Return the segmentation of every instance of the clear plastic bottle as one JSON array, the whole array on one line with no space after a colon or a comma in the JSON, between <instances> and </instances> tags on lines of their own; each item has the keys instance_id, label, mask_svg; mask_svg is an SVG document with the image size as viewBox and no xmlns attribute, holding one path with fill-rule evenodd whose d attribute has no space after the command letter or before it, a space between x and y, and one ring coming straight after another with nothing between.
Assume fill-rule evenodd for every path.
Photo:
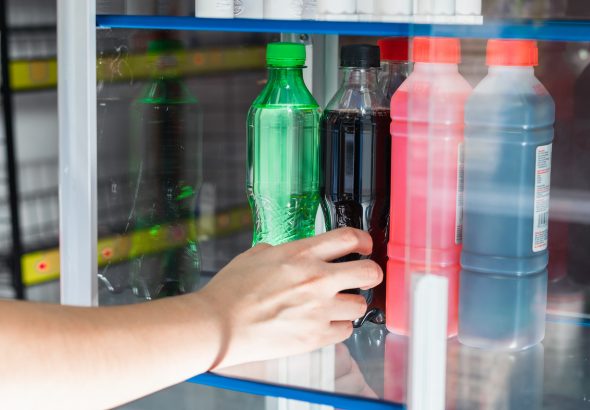
<instances>
[{"instance_id":1,"label":"clear plastic bottle","mask_svg":"<svg viewBox=\"0 0 590 410\"><path fill-rule=\"evenodd\" d=\"M262 19L264 14L264 0L234 0L234 18L245 18Z\"/></svg>"},{"instance_id":2,"label":"clear plastic bottle","mask_svg":"<svg viewBox=\"0 0 590 410\"><path fill-rule=\"evenodd\" d=\"M267 49L267 60L269 77L267 85L251 106L248 116L248 173L247 190L254 222L253 245L263 242L275 245L315 235L316 216L321 201L320 190L320 144L318 130L320 114L319 106L305 85L303 78L303 70L306 57L304 44L292 43L270 43Z\"/></svg>"},{"instance_id":3,"label":"clear plastic bottle","mask_svg":"<svg viewBox=\"0 0 590 410\"><path fill-rule=\"evenodd\" d=\"M459 341L472 347L511 350L524 349L540 342L544 336L547 283L549 203L552 143L554 134L555 106L552 98L534 75L534 67L538 62L537 42L525 40L489 40L487 52L488 74L475 89L466 106L464 236L462 256Z\"/></svg>"},{"instance_id":4,"label":"clear plastic bottle","mask_svg":"<svg viewBox=\"0 0 590 410\"><path fill-rule=\"evenodd\" d=\"M303 13L303 4L302 0L264 0L264 18L267 19L290 20L301 20Z\"/></svg>"},{"instance_id":5,"label":"clear plastic bottle","mask_svg":"<svg viewBox=\"0 0 590 410\"><path fill-rule=\"evenodd\" d=\"M356 0L356 11L359 21L372 21L376 18L375 0Z\"/></svg>"},{"instance_id":6,"label":"clear plastic bottle","mask_svg":"<svg viewBox=\"0 0 590 410\"><path fill-rule=\"evenodd\" d=\"M341 62L342 84L326 108L321 118L320 133L324 147L324 194L326 219L330 229L351 227L368 231L373 239L373 252L369 257L385 269L387 261L387 243L389 224L390 162L391 143L389 134L390 120L389 105L378 84L378 76L380 64L379 48L371 45L351 45L341 48ZM385 282L366 294L369 304L367 319L384 324L385 302ZM355 253L340 260L346 261L359 260L361 256Z\"/></svg>"},{"instance_id":7,"label":"clear plastic bottle","mask_svg":"<svg viewBox=\"0 0 590 410\"><path fill-rule=\"evenodd\" d=\"M383 21L406 19L413 14L413 6L414 2L411 0L375 0L375 12L380 16Z\"/></svg>"},{"instance_id":8,"label":"clear plastic bottle","mask_svg":"<svg viewBox=\"0 0 590 410\"><path fill-rule=\"evenodd\" d=\"M459 73L460 44L458 39L417 37L413 41L413 53L414 71L395 93L391 101L392 171L390 236L388 249L387 286L387 326L390 331L400 334L409 334L410 283L414 274L433 274L448 278L448 336L457 334L458 300L461 241L461 212L462 148L464 124L464 106L472 88Z\"/></svg>"},{"instance_id":9,"label":"clear plastic bottle","mask_svg":"<svg viewBox=\"0 0 590 410\"><path fill-rule=\"evenodd\" d=\"M196 17L205 18L234 18L234 0L195 0L195 13Z\"/></svg>"},{"instance_id":10,"label":"clear plastic bottle","mask_svg":"<svg viewBox=\"0 0 590 410\"><path fill-rule=\"evenodd\" d=\"M131 282L135 296L150 299L191 292L198 285L201 263L200 250L196 238L195 216L198 193L202 180L201 169L202 123L200 106L197 100L180 78L178 72L181 43L174 40L156 40L149 43L149 53L153 54L155 66L153 79L145 87L141 95L133 104L133 126L132 135L131 188L133 199L130 215L130 224L134 232L131 253L134 257Z\"/></svg>"},{"instance_id":11,"label":"clear plastic bottle","mask_svg":"<svg viewBox=\"0 0 590 410\"><path fill-rule=\"evenodd\" d=\"M415 13L422 16L450 16L455 14L455 0L415 0Z\"/></svg>"},{"instance_id":12,"label":"clear plastic bottle","mask_svg":"<svg viewBox=\"0 0 590 410\"><path fill-rule=\"evenodd\" d=\"M335 20L354 21L358 20L356 9L357 4L356 0L319 0L318 7L318 15L325 20Z\"/></svg>"},{"instance_id":13,"label":"clear plastic bottle","mask_svg":"<svg viewBox=\"0 0 590 410\"><path fill-rule=\"evenodd\" d=\"M401 37L392 38L380 39L378 45L380 49L381 61L381 71L379 75L379 83L383 94L389 102L393 95L410 74L412 70L412 65L409 61L409 38Z\"/></svg>"},{"instance_id":14,"label":"clear plastic bottle","mask_svg":"<svg viewBox=\"0 0 590 410\"><path fill-rule=\"evenodd\" d=\"M455 11L456 15L462 16L467 15L471 16L473 15L477 16L482 14L482 0L455 0Z\"/></svg>"}]
</instances>

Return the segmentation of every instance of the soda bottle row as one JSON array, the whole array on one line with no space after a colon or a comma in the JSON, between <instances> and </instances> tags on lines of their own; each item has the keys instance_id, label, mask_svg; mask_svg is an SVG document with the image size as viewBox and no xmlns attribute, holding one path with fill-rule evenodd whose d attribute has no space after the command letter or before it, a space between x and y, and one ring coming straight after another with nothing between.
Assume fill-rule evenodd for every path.
<instances>
[{"instance_id":1,"label":"soda bottle row","mask_svg":"<svg viewBox=\"0 0 590 410\"><path fill-rule=\"evenodd\" d=\"M471 346L520 350L543 339L547 281L548 220L554 102L533 73L539 57L535 41L489 40L487 52L488 76L473 90L457 69L461 56L459 39L416 37L410 47L405 39L382 40L379 47L364 45L345 46L341 51L341 86L322 114L301 76L306 54L303 45L276 43L268 47L269 83L250 109L248 124L248 193L255 223L253 244L261 241L276 244L313 235L320 205L328 230L346 226L367 230L375 243L371 258L387 272L385 283L366 295L370 309L362 320L384 323L393 333L408 334L411 330L408 322L412 276L432 273L448 280L448 336L459 334L460 341ZM359 259L361 255L350 255L337 262ZM412 50L413 71L408 60L408 49Z\"/></svg>"},{"instance_id":2,"label":"soda bottle row","mask_svg":"<svg viewBox=\"0 0 590 410\"><path fill-rule=\"evenodd\" d=\"M315 235L316 219L321 206L326 229L348 226L366 230L372 234L374 245L372 257L385 271L386 266L389 217L390 164L389 107L390 96L409 73L410 65L407 60L408 39L392 39L381 42L381 54L384 58L382 70L379 46L357 45L343 47L341 58L342 83L322 114L319 107L303 82L302 70L305 62L305 48L302 44L274 43L268 46L267 58L269 77L266 87L253 104L248 115L248 195L253 214L254 226L253 244L266 242L274 245ZM370 319L383 323L385 303L385 284L367 296L371 305ZM340 262L359 259L361 255L349 255Z\"/></svg>"},{"instance_id":3,"label":"soda bottle row","mask_svg":"<svg viewBox=\"0 0 590 410\"><path fill-rule=\"evenodd\" d=\"M206 18L242 18L296 20L382 21L408 21L412 19L418 22L450 22L481 23L481 0L332 0L195 0L195 16Z\"/></svg>"}]
</instances>

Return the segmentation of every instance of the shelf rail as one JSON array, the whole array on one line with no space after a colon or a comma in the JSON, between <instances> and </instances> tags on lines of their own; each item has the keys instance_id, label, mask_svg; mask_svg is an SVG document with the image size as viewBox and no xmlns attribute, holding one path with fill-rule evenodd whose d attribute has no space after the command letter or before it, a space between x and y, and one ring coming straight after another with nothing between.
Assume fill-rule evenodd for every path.
<instances>
[{"instance_id":1,"label":"shelf rail","mask_svg":"<svg viewBox=\"0 0 590 410\"><path fill-rule=\"evenodd\" d=\"M590 42L590 21L560 20L487 20L482 24L426 24L404 23L316 21L306 20L291 21L248 19L209 19L186 16L146 16L124 15L98 15L96 19L97 28L111 28L165 30L182 30L205 31L291 33L326 34L372 36L425 36L484 39L493 38L518 39L530 39L555 41Z\"/></svg>"}]
</instances>

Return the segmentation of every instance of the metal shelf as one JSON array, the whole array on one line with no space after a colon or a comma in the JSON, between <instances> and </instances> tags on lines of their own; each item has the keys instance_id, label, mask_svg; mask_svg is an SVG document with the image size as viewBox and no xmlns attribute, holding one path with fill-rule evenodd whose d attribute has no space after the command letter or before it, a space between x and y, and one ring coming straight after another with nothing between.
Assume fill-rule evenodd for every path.
<instances>
[{"instance_id":1,"label":"metal shelf","mask_svg":"<svg viewBox=\"0 0 590 410\"><path fill-rule=\"evenodd\" d=\"M487 39L489 38L528 39L581 42L590 40L590 21L556 20L501 20L487 21L483 24L425 24L403 23L362 22L312 21L304 20L292 21L245 19L207 19L191 17L165 16L100 15L95 20L98 28L116 28L166 30L218 31L235 32L252 32L330 34L372 36L428 36Z\"/></svg>"},{"instance_id":2,"label":"metal shelf","mask_svg":"<svg viewBox=\"0 0 590 410\"><path fill-rule=\"evenodd\" d=\"M279 397L341 408L371 410L404 409L407 396L406 374L409 364L408 350L409 346L408 338L387 333L383 326L366 324L342 344L303 355L240 366L194 377L187 382L252 394ZM577 313L561 310L556 314L547 314L547 333L543 344L518 352L501 352L463 347L455 338L448 340L446 373L447 385L447 405L453 408L472 408L475 403L495 409L501 403L510 403L510 408L538 408L542 402L547 409L584 408L588 382L575 376L589 371L590 316L582 312ZM335 369L336 362L352 363L349 374ZM559 298L564 295L550 295L549 303L559 309ZM499 374L507 381L505 386L497 385ZM349 380L355 381L352 387ZM543 372L544 368L553 370Z\"/></svg>"}]
</instances>

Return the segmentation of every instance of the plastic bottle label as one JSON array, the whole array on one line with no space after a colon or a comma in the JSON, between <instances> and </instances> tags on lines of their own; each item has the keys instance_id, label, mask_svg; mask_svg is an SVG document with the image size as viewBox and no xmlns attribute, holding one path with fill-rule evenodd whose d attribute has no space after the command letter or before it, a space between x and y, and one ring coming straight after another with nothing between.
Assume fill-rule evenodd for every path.
<instances>
[{"instance_id":1,"label":"plastic bottle label","mask_svg":"<svg viewBox=\"0 0 590 410\"><path fill-rule=\"evenodd\" d=\"M457 184L456 203L455 244L461 244L463 239L463 217L464 195L464 165L465 161L464 154L464 144L462 143L458 145L457 168Z\"/></svg>"},{"instance_id":2,"label":"plastic bottle label","mask_svg":"<svg viewBox=\"0 0 590 410\"><path fill-rule=\"evenodd\" d=\"M536 252L544 251L548 245L548 230L549 214L550 192L551 167L552 149L552 144L537 147L536 152L535 186L534 207L534 218L532 250Z\"/></svg>"}]
</instances>

